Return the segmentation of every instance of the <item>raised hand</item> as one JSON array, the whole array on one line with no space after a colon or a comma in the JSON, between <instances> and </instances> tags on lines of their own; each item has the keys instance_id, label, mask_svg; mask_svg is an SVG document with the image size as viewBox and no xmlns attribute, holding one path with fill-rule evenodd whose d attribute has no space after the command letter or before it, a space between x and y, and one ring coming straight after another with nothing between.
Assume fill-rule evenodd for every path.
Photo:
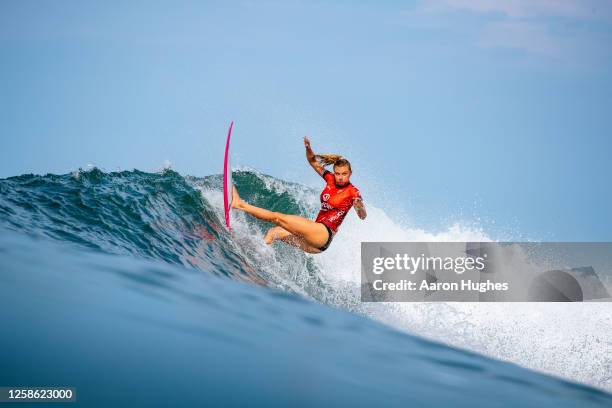
<instances>
[{"instance_id":1,"label":"raised hand","mask_svg":"<svg viewBox=\"0 0 612 408\"><path fill-rule=\"evenodd\" d=\"M304 136L304 145L306 149L311 149L310 141L308 137L306 136Z\"/></svg>"}]
</instances>

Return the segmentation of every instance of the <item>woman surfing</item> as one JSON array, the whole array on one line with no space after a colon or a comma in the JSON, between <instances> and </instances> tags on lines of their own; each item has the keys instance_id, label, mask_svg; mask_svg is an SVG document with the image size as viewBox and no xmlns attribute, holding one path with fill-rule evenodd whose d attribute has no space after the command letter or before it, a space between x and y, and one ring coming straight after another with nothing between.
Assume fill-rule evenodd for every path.
<instances>
[{"instance_id":1,"label":"woman surfing","mask_svg":"<svg viewBox=\"0 0 612 408\"><path fill-rule=\"evenodd\" d=\"M241 210L259 219L270 222L277 225L267 231L263 241L270 245L274 240L280 240L299 248L308 253L316 254L324 251L329 247L334 236L349 210L353 205L360 219L365 219L367 214L359 190L349 182L352 173L351 166L348 160L338 155L330 154L315 155L311 148L309 138L303 137L307 160L313 168L325 181L326 185L320 196L321 204L321 210L314 221L300 216L280 213L271 211L251 205L240 198L237 189L233 186L233 193L232 208ZM333 173L324 169L324 166L333 164Z\"/></svg>"}]
</instances>

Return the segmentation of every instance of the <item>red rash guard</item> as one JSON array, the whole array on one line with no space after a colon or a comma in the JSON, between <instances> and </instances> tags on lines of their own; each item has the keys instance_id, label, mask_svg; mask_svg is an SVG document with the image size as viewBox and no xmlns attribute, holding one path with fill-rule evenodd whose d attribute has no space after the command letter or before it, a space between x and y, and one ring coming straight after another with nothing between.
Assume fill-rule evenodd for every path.
<instances>
[{"instance_id":1,"label":"red rash guard","mask_svg":"<svg viewBox=\"0 0 612 408\"><path fill-rule=\"evenodd\" d=\"M321 209L315 221L325 224L335 233L353 204L353 200L357 198L361 198L359 190L350 183L341 187L336 185L334 175L330 172L326 170L322 176L326 180L327 184L320 196L321 204Z\"/></svg>"}]
</instances>

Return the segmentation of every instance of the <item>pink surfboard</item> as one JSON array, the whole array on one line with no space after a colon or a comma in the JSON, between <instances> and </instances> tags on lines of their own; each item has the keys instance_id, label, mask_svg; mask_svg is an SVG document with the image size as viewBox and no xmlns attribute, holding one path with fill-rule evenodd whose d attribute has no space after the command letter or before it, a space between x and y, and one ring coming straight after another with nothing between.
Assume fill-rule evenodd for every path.
<instances>
[{"instance_id":1,"label":"pink surfboard","mask_svg":"<svg viewBox=\"0 0 612 408\"><path fill-rule=\"evenodd\" d=\"M232 169L231 169L229 152L230 144L230 139L233 126L233 121L232 121L229 128L226 144L225 150L223 170L223 184L224 206L224 210L226 225L231 232L230 213L231 206L232 200L232 189L233 185L232 180Z\"/></svg>"}]
</instances>

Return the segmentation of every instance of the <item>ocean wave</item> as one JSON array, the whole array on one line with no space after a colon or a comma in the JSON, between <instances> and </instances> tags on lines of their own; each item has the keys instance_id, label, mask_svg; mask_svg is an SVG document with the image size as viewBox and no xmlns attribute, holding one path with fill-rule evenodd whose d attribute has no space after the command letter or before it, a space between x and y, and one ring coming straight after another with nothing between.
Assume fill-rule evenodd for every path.
<instances>
[{"instance_id":1,"label":"ocean wave","mask_svg":"<svg viewBox=\"0 0 612 408\"><path fill-rule=\"evenodd\" d=\"M167 168L155 174L138 171L106 172L94 168L63 175L24 175L0 180L0 226L31 235L48 237L78 247L109 254L127 255L185 267L208 274L284 290L318 302L362 314L404 330L542 371L612 390L612 359L607 352L612 346L609 304L454 304L365 304L360 302L360 245L362 241L490 241L490 237L478 226L453 223L445 231L433 232L396 221L365 199L369 211L366 223L349 214L332 245L324 254L311 256L282 243L267 246L261 239L270 225L238 212L233 214L233 235L224 228L220 174L201 177L183 176ZM248 168L242 168L234 172L234 181L244 199L255 205L275 211L314 217L318 209L318 191L300 184L287 182Z\"/></svg>"}]
</instances>

